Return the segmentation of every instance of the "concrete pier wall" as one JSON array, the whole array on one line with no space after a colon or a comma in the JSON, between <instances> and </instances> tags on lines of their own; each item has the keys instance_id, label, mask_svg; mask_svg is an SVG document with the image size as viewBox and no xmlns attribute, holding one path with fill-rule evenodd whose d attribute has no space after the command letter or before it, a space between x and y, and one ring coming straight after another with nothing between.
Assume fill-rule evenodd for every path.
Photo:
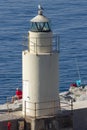
<instances>
[{"instance_id":1,"label":"concrete pier wall","mask_svg":"<svg viewBox=\"0 0 87 130\"><path fill-rule=\"evenodd\" d=\"M11 124L11 130L66 130L67 127L67 130L72 130L71 127L72 129L72 124L71 115L69 114L70 115L65 115L65 112L64 115L59 115L59 114L55 116L46 117L38 118L29 117L29 116L24 117L22 116L22 112L18 112L20 111L16 112L6 113L0 114L0 130L8 130L8 122L12 123Z\"/></svg>"},{"instance_id":2,"label":"concrete pier wall","mask_svg":"<svg viewBox=\"0 0 87 130\"><path fill-rule=\"evenodd\" d=\"M4 121L0 122L0 130L8 130L8 122L12 123L11 124L11 130L17 130L18 128L18 124L17 120L7 120L9 121Z\"/></svg>"},{"instance_id":3,"label":"concrete pier wall","mask_svg":"<svg viewBox=\"0 0 87 130\"><path fill-rule=\"evenodd\" d=\"M72 114L69 110L69 114L68 112L67 114L65 110L64 112L53 117L48 117L40 118L36 119L28 116L28 117L23 118L21 114L22 114L22 111L19 117L18 114L19 116L19 112L15 113L14 114L17 114L13 116L12 112L9 117L8 114L1 114L0 117L0 130L8 130L8 126L7 128L8 122L11 122L11 130L87 130L87 108L83 108L85 109L79 109L73 110L73 112ZM15 116L15 120L14 118ZM12 117L11 115L12 114Z\"/></svg>"},{"instance_id":4,"label":"concrete pier wall","mask_svg":"<svg viewBox=\"0 0 87 130\"><path fill-rule=\"evenodd\" d=\"M82 108L84 109L78 109L73 111L73 130L87 130L87 108Z\"/></svg>"}]
</instances>

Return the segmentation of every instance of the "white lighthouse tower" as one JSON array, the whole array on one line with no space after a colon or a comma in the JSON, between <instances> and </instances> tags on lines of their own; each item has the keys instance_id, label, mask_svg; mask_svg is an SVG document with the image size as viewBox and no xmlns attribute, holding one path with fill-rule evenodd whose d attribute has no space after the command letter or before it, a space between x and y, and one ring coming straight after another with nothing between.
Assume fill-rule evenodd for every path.
<instances>
[{"instance_id":1,"label":"white lighthouse tower","mask_svg":"<svg viewBox=\"0 0 87 130\"><path fill-rule=\"evenodd\" d=\"M23 113L32 117L35 117L48 115L57 114L60 107L59 104L59 92L58 87L59 89L59 84L58 62L58 56L59 52L58 47L58 39L56 35L53 35L50 25L50 22L48 18L43 15L43 11L41 7L39 5L38 10L38 15L32 19L30 20L31 24L30 30L28 33L28 41L29 41L28 45L28 49L23 51L22 54L22 66L23 78L22 76L23 82L23 110L22 108Z\"/></svg>"}]
</instances>

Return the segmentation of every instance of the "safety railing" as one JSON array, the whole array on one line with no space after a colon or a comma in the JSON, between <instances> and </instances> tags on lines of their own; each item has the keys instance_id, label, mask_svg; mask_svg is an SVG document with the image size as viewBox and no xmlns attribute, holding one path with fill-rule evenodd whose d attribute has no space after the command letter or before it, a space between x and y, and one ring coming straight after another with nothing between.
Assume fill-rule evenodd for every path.
<instances>
[{"instance_id":1,"label":"safety railing","mask_svg":"<svg viewBox=\"0 0 87 130\"><path fill-rule=\"evenodd\" d=\"M10 111L13 112L18 110L22 110L22 99L17 99L19 98L13 99L15 97L7 97L7 103L6 101L7 107L7 111L10 112Z\"/></svg>"},{"instance_id":2,"label":"safety railing","mask_svg":"<svg viewBox=\"0 0 87 130\"><path fill-rule=\"evenodd\" d=\"M30 51L30 50L34 53L38 53L38 51L39 49L44 50L42 49L46 50L47 49L46 53L49 53L58 52L59 54L60 50L60 37L56 34L55 34L51 37L43 38L33 37L27 41L30 43L25 42L23 45L25 47ZM45 43L46 40L47 43L47 40L50 44L39 44L38 42L39 40L45 41L43 43Z\"/></svg>"},{"instance_id":3,"label":"safety railing","mask_svg":"<svg viewBox=\"0 0 87 130\"><path fill-rule=\"evenodd\" d=\"M59 104L62 104L60 106L62 111L65 110L69 110L73 111L73 101L71 100L70 102L66 102L65 100L65 102L63 101Z\"/></svg>"},{"instance_id":4,"label":"safety railing","mask_svg":"<svg viewBox=\"0 0 87 130\"><path fill-rule=\"evenodd\" d=\"M24 112L25 118L27 116L27 112L30 111L31 114L33 112L34 113L34 117L37 118L41 116L41 117L44 116L45 116L45 117L49 115L50 116L54 116L55 114L55 109L57 111L56 114L56 115L62 112L64 111L62 110L66 111L69 110L72 114L73 110L73 102L72 101L69 103L61 102L60 102L59 106L55 104L59 102L59 101L56 100L56 101L41 102L37 102L36 104L36 102L34 103L26 101L24 101ZM40 111L44 111L41 113L44 113L38 116L37 113L42 112ZM50 112L47 112L51 114L45 114L44 115L45 111L49 111ZM44 104L48 104L49 105L46 107L44 107ZM38 103L41 107L42 104L42 107L38 108ZM50 108L50 105L49 104L51 104L49 103L53 104ZM62 105L60 104L62 103ZM30 107L31 106L33 107Z\"/></svg>"}]
</instances>

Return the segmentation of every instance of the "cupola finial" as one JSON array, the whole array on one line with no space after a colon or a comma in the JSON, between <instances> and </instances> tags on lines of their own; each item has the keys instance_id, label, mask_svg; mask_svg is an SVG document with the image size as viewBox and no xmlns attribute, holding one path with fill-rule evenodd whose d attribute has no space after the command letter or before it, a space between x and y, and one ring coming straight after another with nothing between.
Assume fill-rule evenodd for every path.
<instances>
[{"instance_id":1,"label":"cupola finial","mask_svg":"<svg viewBox=\"0 0 87 130\"><path fill-rule=\"evenodd\" d=\"M39 6L38 4L38 14L41 15L43 14L43 9L40 4Z\"/></svg>"}]
</instances>

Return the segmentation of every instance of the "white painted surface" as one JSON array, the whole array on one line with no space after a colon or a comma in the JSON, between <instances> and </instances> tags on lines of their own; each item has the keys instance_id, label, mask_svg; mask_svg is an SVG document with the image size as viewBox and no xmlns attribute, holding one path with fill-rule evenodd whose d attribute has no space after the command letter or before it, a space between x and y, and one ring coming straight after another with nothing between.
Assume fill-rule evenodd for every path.
<instances>
[{"instance_id":1,"label":"white painted surface","mask_svg":"<svg viewBox=\"0 0 87 130\"><path fill-rule=\"evenodd\" d=\"M53 109L47 109L43 111L39 111L38 110L37 115L48 114L54 113L56 112L53 108L53 107L57 107L58 110L58 79L58 53L53 53L52 55L45 53L47 54L42 55L38 55L32 54L27 51L25 54L23 51L23 82L28 81L29 83L29 85L26 89L26 86L23 86L23 100L26 100L27 91L28 93L29 101L27 104L29 104L26 106L34 110L35 104L35 103L40 102L45 102L50 101L50 103L40 103L36 106L37 108L38 109L49 108L49 107ZM35 112L31 110L30 112L27 108L26 110L30 116L34 116L35 114ZM55 103L52 101L57 100L57 102ZM30 102L32 102L33 103L29 103Z\"/></svg>"},{"instance_id":2,"label":"white painted surface","mask_svg":"<svg viewBox=\"0 0 87 130\"><path fill-rule=\"evenodd\" d=\"M36 16L29 21L33 22L49 22L49 19L47 18L43 15L38 15Z\"/></svg>"},{"instance_id":3,"label":"white painted surface","mask_svg":"<svg viewBox=\"0 0 87 130\"><path fill-rule=\"evenodd\" d=\"M33 32L29 31L29 51L32 53L38 53L36 54L41 53L48 53L52 51L52 32Z\"/></svg>"}]
</instances>

